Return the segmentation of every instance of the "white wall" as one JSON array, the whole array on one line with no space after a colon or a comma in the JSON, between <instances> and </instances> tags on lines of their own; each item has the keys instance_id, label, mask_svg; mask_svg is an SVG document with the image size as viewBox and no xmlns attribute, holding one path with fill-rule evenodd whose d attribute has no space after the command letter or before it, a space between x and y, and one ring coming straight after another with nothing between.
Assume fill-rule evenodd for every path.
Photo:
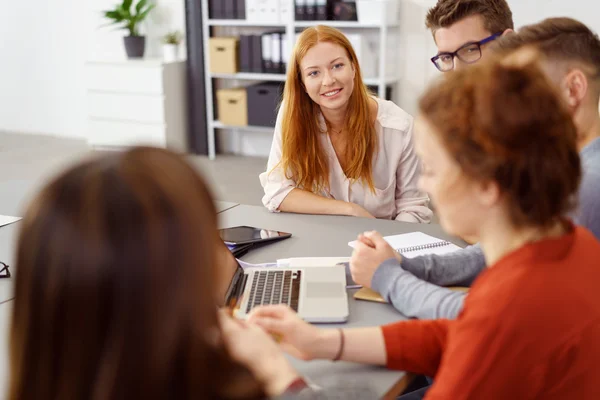
<instances>
[{"instance_id":1,"label":"white wall","mask_svg":"<svg viewBox=\"0 0 600 400\"><path fill-rule=\"evenodd\" d=\"M0 35L2 58L0 65L0 130L42 133L77 137L82 135L84 122L81 110L83 91L82 65L84 61L85 40L81 18L84 2L75 0L55 0L51 1L36 1L35 4L25 1L3 1L0 16Z\"/></svg>"},{"instance_id":2,"label":"white wall","mask_svg":"<svg viewBox=\"0 0 600 400\"><path fill-rule=\"evenodd\" d=\"M2 55L0 66L0 131L10 131L20 133L37 133L57 136L85 138L86 122L85 61L90 59L125 58L122 40L125 31L115 31L110 28L100 28L104 21L99 12L114 5L118 0L37 0L33 3L25 1L4 1L0 14L0 48ZM160 56L160 37L169 30L177 29L184 31L185 25L184 0L156 0L157 7L149 16L143 30L148 35L146 56Z\"/></svg>"}]
</instances>

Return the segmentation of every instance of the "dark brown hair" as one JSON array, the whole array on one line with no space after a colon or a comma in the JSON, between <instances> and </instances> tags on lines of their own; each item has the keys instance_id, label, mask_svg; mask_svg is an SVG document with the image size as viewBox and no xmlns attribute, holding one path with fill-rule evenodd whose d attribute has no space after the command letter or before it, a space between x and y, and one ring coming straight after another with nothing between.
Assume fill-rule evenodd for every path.
<instances>
[{"instance_id":1,"label":"dark brown hair","mask_svg":"<svg viewBox=\"0 0 600 400\"><path fill-rule=\"evenodd\" d=\"M45 399L137 399L146 398L201 399L246 399L263 398L263 390L247 370L232 361L221 342L214 299L215 260L218 241L215 210L209 193L201 178L182 158L166 150L138 147L122 154L112 154L88 161L68 170L44 188L26 212L18 241L16 287L10 344L10 400Z\"/></svg>"},{"instance_id":2,"label":"dark brown hair","mask_svg":"<svg viewBox=\"0 0 600 400\"><path fill-rule=\"evenodd\" d=\"M429 10L426 19L426 27L431 30L433 34L440 28L446 28L467 17L475 15L480 15L483 20L484 26L491 34L504 32L507 29L514 29L514 25L510 8L506 0L438 0L437 4Z\"/></svg>"},{"instance_id":3,"label":"dark brown hair","mask_svg":"<svg viewBox=\"0 0 600 400\"><path fill-rule=\"evenodd\" d=\"M600 38L584 24L574 19L568 18L548 18L539 23L525 26L519 29L518 33L510 34L498 39L493 45L500 50L511 51L529 45L533 46L545 57L553 62L558 61L574 61L582 63L594 70L590 77L598 78L600 71Z\"/></svg>"},{"instance_id":4,"label":"dark brown hair","mask_svg":"<svg viewBox=\"0 0 600 400\"><path fill-rule=\"evenodd\" d=\"M581 167L576 145L576 129L568 112L538 66L530 62L523 66L507 65L496 61L474 66L467 71L458 71L445 75L440 82L431 87L421 99L419 105L424 118L434 127L444 146L466 175L477 181L496 181L507 201L511 220L516 226L547 227L573 208L581 174Z\"/></svg>"}]
</instances>

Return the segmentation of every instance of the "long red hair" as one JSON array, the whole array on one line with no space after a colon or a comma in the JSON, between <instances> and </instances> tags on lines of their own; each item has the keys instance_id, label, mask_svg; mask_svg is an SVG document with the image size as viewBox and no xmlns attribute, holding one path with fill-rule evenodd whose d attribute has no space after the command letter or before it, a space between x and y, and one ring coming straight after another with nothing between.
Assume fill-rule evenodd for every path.
<instances>
[{"instance_id":1,"label":"long red hair","mask_svg":"<svg viewBox=\"0 0 600 400\"><path fill-rule=\"evenodd\" d=\"M354 89L349 101L345 127L348 133L346 152L348 163L343 170L347 178L353 180L362 180L373 191L372 162L377 145L377 138L369 107L370 94L363 82L361 72L354 49L344 34L335 28L319 25L305 29L299 37L293 51L288 70L282 105L283 110L282 131L282 156L280 165L286 173L287 178L295 181L298 187L308 191L319 192L324 189L329 189L329 167L327 157L319 142L319 135L325 133L321 129L319 121L320 109L305 92L301 75L300 62L309 50L320 42L329 42L343 47L346 51L350 62L355 70Z\"/></svg>"}]
</instances>

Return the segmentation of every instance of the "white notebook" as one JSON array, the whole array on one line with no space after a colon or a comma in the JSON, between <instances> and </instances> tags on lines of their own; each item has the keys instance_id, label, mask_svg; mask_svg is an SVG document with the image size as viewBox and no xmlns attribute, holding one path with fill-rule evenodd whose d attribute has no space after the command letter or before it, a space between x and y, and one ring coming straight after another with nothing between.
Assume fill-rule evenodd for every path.
<instances>
[{"instance_id":1,"label":"white notebook","mask_svg":"<svg viewBox=\"0 0 600 400\"><path fill-rule=\"evenodd\" d=\"M453 252L460 249L460 247L450 242L419 232L413 232L411 233L387 236L383 238L397 251L403 255L411 258L426 254L444 254ZM349 247L355 247L356 241L349 242Z\"/></svg>"},{"instance_id":2,"label":"white notebook","mask_svg":"<svg viewBox=\"0 0 600 400\"><path fill-rule=\"evenodd\" d=\"M0 215L0 226L8 225L18 221L22 218L19 217L15 217L11 216Z\"/></svg>"}]
</instances>

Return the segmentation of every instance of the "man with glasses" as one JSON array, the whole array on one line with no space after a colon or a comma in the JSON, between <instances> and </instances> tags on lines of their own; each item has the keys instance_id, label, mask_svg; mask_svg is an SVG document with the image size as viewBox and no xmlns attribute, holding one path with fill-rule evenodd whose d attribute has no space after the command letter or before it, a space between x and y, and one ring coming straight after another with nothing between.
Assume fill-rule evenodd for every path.
<instances>
[{"instance_id":1,"label":"man with glasses","mask_svg":"<svg viewBox=\"0 0 600 400\"><path fill-rule=\"evenodd\" d=\"M514 29L511 10L505 0L439 0L435 6L429 10L426 19L426 25L431 31L439 52L431 60L438 70L445 72L462 68L467 65L475 63L485 54L487 45L497 38L510 32Z\"/></svg>"}]
</instances>

